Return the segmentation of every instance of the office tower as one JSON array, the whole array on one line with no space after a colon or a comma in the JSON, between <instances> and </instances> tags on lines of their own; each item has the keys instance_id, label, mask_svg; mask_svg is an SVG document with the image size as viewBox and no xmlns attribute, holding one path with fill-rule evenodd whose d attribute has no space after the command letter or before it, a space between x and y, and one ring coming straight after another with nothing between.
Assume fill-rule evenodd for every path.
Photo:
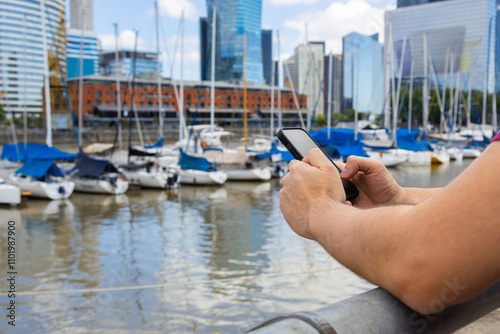
<instances>
[{"instance_id":1,"label":"office tower","mask_svg":"<svg viewBox=\"0 0 500 334\"><path fill-rule=\"evenodd\" d=\"M0 62L0 96L0 102L6 112L20 113L25 110L30 113L40 113L42 109L42 89L44 85L44 64L42 25L46 26L46 42L49 59L49 69L51 77L59 78L59 62L64 74L66 70L66 35L64 17L65 4L63 0L45 0L45 22L42 22L42 1L28 0L0 2ZM56 61L56 55L60 62Z\"/></svg>"},{"instance_id":2,"label":"office tower","mask_svg":"<svg viewBox=\"0 0 500 334\"><path fill-rule=\"evenodd\" d=\"M362 113L380 114L383 109L383 103L384 99L383 90L383 46L378 41L378 34L371 36L367 36L357 33L351 33L343 38L343 93L344 113L349 109L354 109Z\"/></svg>"},{"instance_id":3,"label":"office tower","mask_svg":"<svg viewBox=\"0 0 500 334\"><path fill-rule=\"evenodd\" d=\"M392 47L386 46L384 58L385 65L391 65L394 70L387 73L385 81L386 96L388 94L392 77L397 78L399 65L403 57L402 81L409 80L412 60L414 64L415 85L421 85L425 78L431 88L436 79L439 85L456 86L460 76L460 88L467 92L469 87L474 90L493 92L494 86L493 76L495 69L495 56L497 23L497 0L454 0L444 1L409 7L386 12L385 19L385 42L392 40ZM427 64L424 64L424 49L427 49ZM434 80L433 72L437 73Z\"/></svg>"},{"instance_id":4,"label":"office tower","mask_svg":"<svg viewBox=\"0 0 500 334\"><path fill-rule=\"evenodd\" d=\"M67 78L79 77L81 69L83 75L90 75L99 73L99 57L100 43L97 35L95 32L87 30L83 31L69 28L67 32L67 48L66 52L67 58ZM81 68L79 62L83 62Z\"/></svg>"},{"instance_id":5,"label":"office tower","mask_svg":"<svg viewBox=\"0 0 500 334\"><path fill-rule=\"evenodd\" d=\"M93 1L94 0L70 0L70 28L80 30L84 29L85 30L93 31L94 29Z\"/></svg>"},{"instance_id":6,"label":"office tower","mask_svg":"<svg viewBox=\"0 0 500 334\"><path fill-rule=\"evenodd\" d=\"M324 75L324 43L311 42L306 45L299 45L294 50L296 81L295 85L299 93L307 95L307 104L309 111L316 107L316 114L324 114L324 108L322 80Z\"/></svg>"},{"instance_id":7,"label":"office tower","mask_svg":"<svg viewBox=\"0 0 500 334\"><path fill-rule=\"evenodd\" d=\"M206 66L207 80L211 75L211 62L213 15L213 7L216 7L215 81L219 81L242 82L244 73L244 36L247 35L247 47L246 76L247 82L255 84L264 84L261 44L261 20L262 0L207 0L207 32L206 36L207 44L206 55L208 60Z\"/></svg>"},{"instance_id":8,"label":"office tower","mask_svg":"<svg viewBox=\"0 0 500 334\"><path fill-rule=\"evenodd\" d=\"M275 86L279 86L280 84L279 77L280 79L279 66L279 62L273 60L274 72L274 84Z\"/></svg>"},{"instance_id":9,"label":"office tower","mask_svg":"<svg viewBox=\"0 0 500 334\"><path fill-rule=\"evenodd\" d=\"M68 69L67 74L68 78L78 77L81 75L90 75L99 73L99 59L100 43L96 33L94 32L93 21L93 0L71 0L70 5L70 19L71 17L70 28L67 32L67 59Z\"/></svg>"},{"instance_id":10,"label":"office tower","mask_svg":"<svg viewBox=\"0 0 500 334\"><path fill-rule=\"evenodd\" d=\"M273 41L272 34L273 34L272 30L262 30L262 37L261 42L263 70L264 79L267 86L272 84L272 69L273 59L272 61L273 53Z\"/></svg>"},{"instance_id":11,"label":"office tower","mask_svg":"<svg viewBox=\"0 0 500 334\"><path fill-rule=\"evenodd\" d=\"M208 32L208 22L207 18L201 17L199 21L199 25L200 47L200 77L202 81L210 80L210 73L207 72L207 63L209 59L207 55L208 45L207 46L208 40L207 34Z\"/></svg>"},{"instance_id":12,"label":"office tower","mask_svg":"<svg viewBox=\"0 0 500 334\"><path fill-rule=\"evenodd\" d=\"M325 115L327 114L328 106L328 94L329 88L331 91L331 102L332 104L331 109L332 113L337 113L341 112L342 108L342 78L343 70L342 55L332 55L332 64L331 68L332 74L331 86L329 81L330 61L330 56L325 54L324 61L324 76L323 80L325 89L324 90L324 105Z\"/></svg>"},{"instance_id":13,"label":"office tower","mask_svg":"<svg viewBox=\"0 0 500 334\"><path fill-rule=\"evenodd\" d=\"M135 57L135 75L138 76L149 74L155 76L157 72L158 57L156 52L145 52L137 51L135 56L134 55L134 51L119 51L119 64L116 64L115 57L115 51L111 51L107 52L101 52L100 57L101 71L103 75L110 75L115 76L118 68L120 76L133 76L134 72L134 57ZM160 63L160 74L162 71L162 66Z\"/></svg>"}]
</instances>

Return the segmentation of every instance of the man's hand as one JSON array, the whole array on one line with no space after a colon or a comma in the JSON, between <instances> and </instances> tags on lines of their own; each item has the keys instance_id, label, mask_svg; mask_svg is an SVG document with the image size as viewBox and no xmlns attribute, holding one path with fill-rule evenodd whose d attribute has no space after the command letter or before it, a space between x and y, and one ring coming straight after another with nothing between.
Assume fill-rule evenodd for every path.
<instances>
[{"instance_id":1,"label":"man's hand","mask_svg":"<svg viewBox=\"0 0 500 334\"><path fill-rule=\"evenodd\" d=\"M333 203L344 202L346 199L344 190L337 170L329 160L319 149L312 149L305 158L301 161L294 160L289 163L289 172L283 178L283 187L280 192L280 208L285 218L291 227L297 234L310 239L315 239L315 233L318 229L318 222L324 221L325 213L331 208Z\"/></svg>"},{"instance_id":2,"label":"man's hand","mask_svg":"<svg viewBox=\"0 0 500 334\"><path fill-rule=\"evenodd\" d=\"M350 180L355 184L359 191L359 196L351 202L354 206L365 209L384 206L400 204L404 203L405 189L399 186L382 162L378 160L354 156L350 156L347 160L346 164L339 164L339 168L343 169L340 175L342 179Z\"/></svg>"}]
</instances>

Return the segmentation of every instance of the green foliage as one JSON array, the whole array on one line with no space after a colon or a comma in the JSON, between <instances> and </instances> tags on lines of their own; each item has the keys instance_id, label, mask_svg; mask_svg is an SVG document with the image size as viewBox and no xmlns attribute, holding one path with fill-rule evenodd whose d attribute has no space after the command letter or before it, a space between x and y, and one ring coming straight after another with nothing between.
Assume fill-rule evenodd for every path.
<instances>
[{"instance_id":1,"label":"green foliage","mask_svg":"<svg viewBox=\"0 0 500 334\"><path fill-rule=\"evenodd\" d=\"M347 109L346 114L346 121L354 121L355 115L355 109Z\"/></svg>"},{"instance_id":2,"label":"green foliage","mask_svg":"<svg viewBox=\"0 0 500 334\"><path fill-rule=\"evenodd\" d=\"M318 126L323 126L327 125L327 120L322 114L318 114L315 118L314 123Z\"/></svg>"},{"instance_id":3,"label":"green foliage","mask_svg":"<svg viewBox=\"0 0 500 334\"><path fill-rule=\"evenodd\" d=\"M6 118L5 114L5 110L4 110L2 105L0 103L0 124L5 122Z\"/></svg>"}]
</instances>

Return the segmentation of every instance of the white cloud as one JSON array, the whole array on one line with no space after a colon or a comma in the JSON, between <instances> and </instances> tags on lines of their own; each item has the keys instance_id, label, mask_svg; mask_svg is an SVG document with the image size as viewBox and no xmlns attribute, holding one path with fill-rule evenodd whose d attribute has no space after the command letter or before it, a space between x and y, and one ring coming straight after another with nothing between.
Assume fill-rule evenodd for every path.
<instances>
[{"instance_id":1,"label":"white cloud","mask_svg":"<svg viewBox=\"0 0 500 334\"><path fill-rule=\"evenodd\" d=\"M177 19L181 17L182 11L184 11L184 15L185 19L190 20L197 20L200 16L195 4L194 4L188 0L160 0L158 4L160 13L164 15L167 15L173 18L177 18Z\"/></svg>"},{"instance_id":2,"label":"white cloud","mask_svg":"<svg viewBox=\"0 0 500 334\"><path fill-rule=\"evenodd\" d=\"M345 3L337 2L333 3L325 10L310 11L301 14L293 19L285 20L285 26L298 31L299 35L296 44L301 44L305 43L305 24L308 23L308 40L326 41L326 52L342 53L342 37L343 37L353 32L357 32L366 35L372 35L379 32L379 41L383 43L384 23L384 11L392 8L392 6L381 8L374 7L365 0L350 0Z\"/></svg>"},{"instance_id":3,"label":"white cloud","mask_svg":"<svg viewBox=\"0 0 500 334\"><path fill-rule=\"evenodd\" d=\"M134 50L135 42L135 32L129 29L123 31L119 34L118 43L120 49ZM101 48L104 50L115 50L115 35L107 34L103 34L99 36L101 44ZM137 47L138 50L144 50L144 39L138 36Z\"/></svg>"},{"instance_id":4,"label":"white cloud","mask_svg":"<svg viewBox=\"0 0 500 334\"><path fill-rule=\"evenodd\" d=\"M180 51L181 53L180 37L178 40L177 36L172 36L166 41L168 49L168 56L163 43L162 48L163 52L162 57L164 69L163 74L170 77L172 71L171 67L173 62L173 78L180 78ZM190 77L189 73L199 69L200 56L199 49L199 35L190 35L184 37L183 54L183 66L184 78L188 78ZM173 60L174 56L174 50L175 52L175 60ZM196 76L196 80L200 79ZM199 77L199 72L196 73ZM177 42L177 48L176 45L176 40Z\"/></svg>"}]
</instances>

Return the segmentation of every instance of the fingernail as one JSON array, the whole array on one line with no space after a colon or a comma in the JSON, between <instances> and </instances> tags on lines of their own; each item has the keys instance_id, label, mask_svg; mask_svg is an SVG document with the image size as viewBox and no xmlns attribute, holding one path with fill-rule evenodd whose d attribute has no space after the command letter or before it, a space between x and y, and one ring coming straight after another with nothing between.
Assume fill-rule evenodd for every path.
<instances>
[{"instance_id":1,"label":"fingernail","mask_svg":"<svg viewBox=\"0 0 500 334\"><path fill-rule=\"evenodd\" d=\"M343 176L347 176L349 174L349 170L347 169L343 169L340 175Z\"/></svg>"}]
</instances>

